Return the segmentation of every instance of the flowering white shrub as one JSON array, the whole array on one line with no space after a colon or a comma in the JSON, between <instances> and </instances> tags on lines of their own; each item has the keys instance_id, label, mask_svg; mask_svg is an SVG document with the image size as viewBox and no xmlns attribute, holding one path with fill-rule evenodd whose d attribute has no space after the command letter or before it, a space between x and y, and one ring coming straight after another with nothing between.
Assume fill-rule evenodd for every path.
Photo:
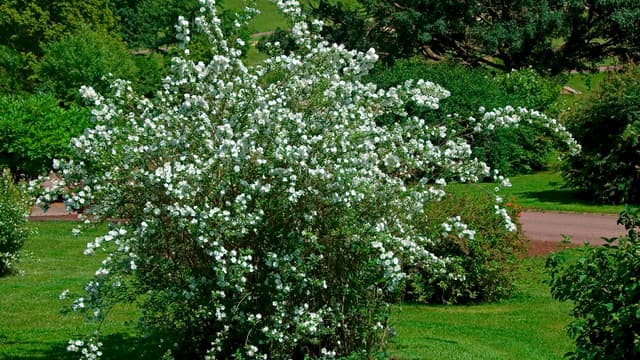
<instances>
[{"instance_id":1,"label":"flowering white shrub","mask_svg":"<svg viewBox=\"0 0 640 360\"><path fill-rule=\"evenodd\" d=\"M87 254L105 250L106 258L72 308L99 322L117 302L138 302L142 311L140 326L153 342L177 358L331 358L351 355L373 357L383 349L388 335L389 304L402 286L404 261L445 270L448 260L425 250L435 241L414 224L422 216L425 203L440 200L446 180L475 181L490 174L487 166L471 158L471 148L447 128L427 125L424 119L406 115L407 102L434 109L449 92L428 80L410 81L397 88L380 89L360 81L377 59L376 51L358 52L325 41L316 33L319 22L308 23L295 0L278 4L293 21L293 33L302 50L296 54L274 54L262 64L248 69L240 59L239 43L221 32L213 1L202 0L202 16L195 19L195 30L185 20L176 25L185 55L172 60L171 72L154 98L147 99L133 93L128 81L114 80L111 96L103 96L86 87L81 91L94 105L94 127L72 142L79 161L58 163L63 178L43 199L61 190L70 208L86 208L87 221L111 220L109 232L87 245ZM193 30L210 36L213 55L209 63L190 61L188 43ZM97 335L92 340L70 342L68 348L92 359L101 351ZM375 121L390 114L404 119L395 125L380 125ZM456 222L452 228L473 238L473 231Z\"/></svg>"}]
</instances>

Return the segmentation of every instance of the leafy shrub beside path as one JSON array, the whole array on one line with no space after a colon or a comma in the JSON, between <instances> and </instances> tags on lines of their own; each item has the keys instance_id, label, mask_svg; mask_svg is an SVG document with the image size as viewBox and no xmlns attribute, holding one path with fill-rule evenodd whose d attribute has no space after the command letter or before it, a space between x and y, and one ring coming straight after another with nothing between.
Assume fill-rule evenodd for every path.
<instances>
[{"instance_id":1,"label":"leafy shrub beside path","mask_svg":"<svg viewBox=\"0 0 640 360\"><path fill-rule=\"evenodd\" d=\"M621 213L618 223L624 225L628 232L627 236L609 239L610 244L599 247L590 247L586 245L575 261L569 261L561 254L552 255L547 262L546 267L551 277L550 284L552 296L559 301L572 301L574 305L571 314L574 318L568 327L568 334L575 339L576 350L567 354L570 359L637 359L640 354L640 238L639 234L640 222L637 211L627 209Z\"/></svg>"},{"instance_id":2,"label":"leafy shrub beside path","mask_svg":"<svg viewBox=\"0 0 640 360\"><path fill-rule=\"evenodd\" d=\"M520 257L524 254L526 244L517 220L520 210L517 204L510 202L505 203L505 209L519 228L515 231L506 230L502 217L497 213L495 199L487 193L467 194L450 194L444 199L428 206L425 213L424 224L434 239L440 239L427 249L437 255L449 258L446 274L424 267L407 265L406 271L408 276L404 300L413 302L436 303L454 303L458 304L496 301L507 297L512 294L516 274Z\"/></svg>"}]
</instances>

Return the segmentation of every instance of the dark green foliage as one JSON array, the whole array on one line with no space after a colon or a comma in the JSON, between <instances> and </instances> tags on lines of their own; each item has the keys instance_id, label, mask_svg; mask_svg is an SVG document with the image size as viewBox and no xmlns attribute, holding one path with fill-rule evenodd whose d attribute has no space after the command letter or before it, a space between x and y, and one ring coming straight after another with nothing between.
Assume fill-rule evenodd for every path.
<instances>
[{"instance_id":1,"label":"dark green foliage","mask_svg":"<svg viewBox=\"0 0 640 360\"><path fill-rule=\"evenodd\" d=\"M6 45L21 53L30 53L40 56L43 52L42 45L48 42L55 41L80 29L88 27L97 30L116 33L117 23L110 9L108 0L71 0L61 1L39 0L5 0L0 3L0 41L0 45Z\"/></svg>"},{"instance_id":2,"label":"dark green foliage","mask_svg":"<svg viewBox=\"0 0 640 360\"><path fill-rule=\"evenodd\" d=\"M9 47L4 45L0 45L0 95L9 94L18 94L29 90L33 87L28 76L31 72L30 65L32 57L27 55L21 54Z\"/></svg>"},{"instance_id":3,"label":"dark green foliage","mask_svg":"<svg viewBox=\"0 0 640 360\"><path fill-rule=\"evenodd\" d=\"M57 99L48 95L37 95L25 97L18 97L8 96L0 97L0 167L9 167L14 173L32 178L44 173L52 167L52 159L69 157L70 153L69 145L70 137L80 135L89 124L89 111L83 108L73 107L66 109L60 107Z\"/></svg>"},{"instance_id":4,"label":"dark green foliage","mask_svg":"<svg viewBox=\"0 0 640 360\"><path fill-rule=\"evenodd\" d=\"M409 276L404 300L431 303L470 303L494 301L507 297L513 292L514 278L518 268L518 260L525 248L524 238L518 229L517 233L508 231L502 218L496 214L494 197L487 194L451 194L443 201L430 204L424 220L424 226L429 228L433 238L439 238L442 231L441 224L451 217L457 216L472 229L476 230L475 238L471 240L452 233L428 250L438 256L454 257L454 261L447 265L450 270L442 274L438 272L430 272L428 268L407 266ZM516 222L520 211L516 204L508 203L507 209L511 217ZM462 274L465 278L451 278L448 273Z\"/></svg>"},{"instance_id":5,"label":"dark green foliage","mask_svg":"<svg viewBox=\"0 0 640 360\"><path fill-rule=\"evenodd\" d=\"M109 81L102 78L110 73L114 78L133 79L137 70L134 61L131 57L125 45L120 41L111 37L105 33L93 31L86 28L45 46L45 54L37 66L36 73L39 79L38 87L40 91L53 94L67 105L72 104L83 104L79 92L80 87L84 85L91 86L98 92L103 93L107 90Z\"/></svg>"},{"instance_id":6,"label":"dark green foliage","mask_svg":"<svg viewBox=\"0 0 640 360\"><path fill-rule=\"evenodd\" d=\"M620 74L612 74L602 85L592 102L585 108L575 112L573 117L569 119L567 126L582 147L582 153L568 159L563 174L569 185L581 190L595 200L604 203L632 203L640 201L640 112L640 67L632 67Z\"/></svg>"},{"instance_id":7,"label":"dark green foliage","mask_svg":"<svg viewBox=\"0 0 640 360\"><path fill-rule=\"evenodd\" d=\"M162 78L166 75L168 59L160 54L152 52L144 52L132 57L137 71L133 79L127 79L133 81L133 85L137 92L148 97L154 96L154 92L161 87Z\"/></svg>"},{"instance_id":8,"label":"dark green foliage","mask_svg":"<svg viewBox=\"0 0 640 360\"><path fill-rule=\"evenodd\" d=\"M555 81L543 78L531 69L515 71L505 75L497 75L493 72L482 68L473 69L444 63L440 64L429 64L415 59L411 60L400 60L390 66L379 66L367 79L384 88L402 83L408 79L424 79L440 84L451 92L451 97L442 101L438 111L425 113L420 109L415 108L410 110L417 115L422 115L438 124L446 124L454 127L463 134L472 145L474 153L478 158L486 162L493 168L506 175L522 174L544 169L553 150L550 138L544 129L528 126L509 129L499 129L489 134L471 134L467 120L470 116L479 117L479 108L483 107L488 110L507 106L531 108L545 112L560 94L560 87Z\"/></svg>"},{"instance_id":9,"label":"dark green foliage","mask_svg":"<svg viewBox=\"0 0 640 360\"><path fill-rule=\"evenodd\" d=\"M198 0L189 0L185 1L175 0L150 0L128 1L119 0L114 2L113 9L120 17L120 21L122 25L122 38L133 48L139 48L156 49L176 42L174 25L177 23L178 17L181 15L188 19L196 15L200 5Z\"/></svg>"},{"instance_id":10,"label":"dark green foliage","mask_svg":"<svg viewBox=\"0 0 640 360\"><path fill-rule=\"evenodd\" d=\"M256 48L261 52L266 54L270 53L270 48L266 45L269 43L273 44L278 42L280 45L279 50L285 53L296 51L299 47L295 44L295 40L293 39L289 30L284 30L278 27L274 32L267 36L261 38L258 42Z\"/></svg>"},{"instance_id":11,"label":"dark green foliage","mask_svg":"<svg viewBox=\"0 0 640 360\"><path fill-rule=\"evenodd\" d=\"M609 239L609 244L601 247L584 246L575 261L569 261L565 254L552 255L548 260L546 266L551 278L549 282L552 295L555 299L562 301L572 301L574 305L571 314L574 318L568 326L567 332L576 341L576 350L566 355L571 359L637 359L640 355L640 240L638 234L640 223L637 212L627 209L621 213L618 223L623 224L628 231L628 235L615 239Z\"/></svg>"},{"instance_id":12,"label":"dark green foliage","mask_svg":"<svg viewBox=\"0 0 640 360\"><path fill-rule=\"evenodd\" d=\"M358 0L356 6L345 6L340 2L322 0L311 6L314 15L327 20L327 37L353 48L364 50L374 46L387 61L419 55L424 55L432 58L453 57L465 63L474 65L487 64L506 69L532 66L539 70L559 71L585 65L613 55L623 60L638 59L640 47L636 30L640 24L640 2L633 0L486 0L478 1L426 0L398 1ZM553 43L556 39L566 39L563 47Z\"/></svg>"},{"instance_id":13,"label":"dark green foliage","mask_svg":"<svg viewBox=\"0 0 640 360\"><path fill-rule=\"evenodd\" d=\"M24 190L15 185L11 174L8 169L0 169L0 276L7 274L13 269L13 265L19 257L19 252L23 245L29 233L25 227L30 209L32 204L31 200Z\"/></svg>"}]
</instances>

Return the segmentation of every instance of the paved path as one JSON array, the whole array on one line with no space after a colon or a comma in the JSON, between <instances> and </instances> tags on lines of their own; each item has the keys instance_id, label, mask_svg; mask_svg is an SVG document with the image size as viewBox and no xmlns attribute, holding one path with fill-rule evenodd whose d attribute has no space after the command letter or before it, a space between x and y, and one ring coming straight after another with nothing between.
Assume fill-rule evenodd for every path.
<instances>
[{"instance_id":1,"label":"paved path","mask_svg":"<svg viewBox=\"0 0 640 360\"><path fill-rule=\"evenodd\" d=\"M601 237L617 237L626 233L623 225L617 225L618 215L609 215L561 212L544 212L524 211L520 219L524 235L532 242L549 242L560 243L563 234L573 237L571 243L580 245L587 242L593 245L605 244Z\"/></svg>"},{"instance_id":2,"label":"paved path","mask_svg":"<svg viewBox=\"0 0 640 360\"><path fill-rule=\"evenodd\" d=\"M70 212L66 210L64 204L60 203L53 203L49 209L44 213L41 208L37 206L33 207L31 212L30 219L32 221L57 220L77 220L77 213Z\"/></svg>"}]
</instances>

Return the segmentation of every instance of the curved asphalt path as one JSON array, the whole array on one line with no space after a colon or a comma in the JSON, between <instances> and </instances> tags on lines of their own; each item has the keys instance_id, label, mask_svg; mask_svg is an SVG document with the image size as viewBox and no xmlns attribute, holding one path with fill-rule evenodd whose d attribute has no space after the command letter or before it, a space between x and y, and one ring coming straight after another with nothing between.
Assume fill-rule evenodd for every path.
<instances>
[{"instance_id":1,"label":"curved asphalt path","mask_svg":"<svg viewBox=\"0 0 640 360\"><path fill-rule=\"evenodd\" d=\"M519 219L521 223L524 235L532 242L547 242L560 243L565 235L571 236L571 243L575 245L580 245L587 243L594 245L600 245L605 243L603 237L611 238L626 234L625 228L621 225L617 225L618 215L612 215L581 213L559 212L546 212L524 211Z\"/></svg>"}]
</instances>

